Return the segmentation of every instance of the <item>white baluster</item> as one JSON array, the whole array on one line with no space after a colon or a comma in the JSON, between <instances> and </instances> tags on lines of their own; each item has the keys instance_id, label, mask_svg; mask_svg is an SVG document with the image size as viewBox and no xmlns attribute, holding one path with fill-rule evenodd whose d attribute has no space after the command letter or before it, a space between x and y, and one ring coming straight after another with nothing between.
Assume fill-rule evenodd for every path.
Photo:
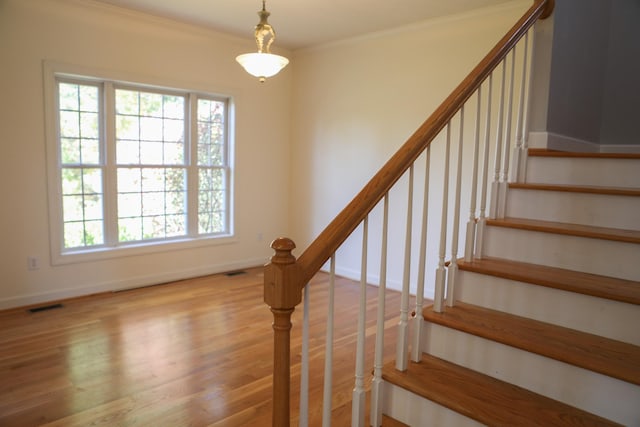
<instances>
[{"instance_id":1,"label":"white baluster","mask_svg":"<svg viewBox=\"0 0 640 427\"><path fill-rule=\"evenodd\" d=\"M413 342L411 359L415 362L419 362L421 357L421 346L420 346L423 327L423 318L422 313L423 309L426 263L427 242L428 222L428 208L430 157L430 150L431 146L429 145L426 150L425 157L425 169L424 186L421 234L416 296L415 316L413 320L413 331L414 337Z\"/></svg>"},{"instance_id":2,"label":"white baluster","mask_svg":"<svg viewBox=\"0 0 640 427\"><path fill-rule=\"evenodd\" d=\"M409 332L408 327L409 296L410 286L410 270L411 260L412 228L413 194L414 168L413 163L409 169L408 198L407 215L405 241L403 284L401 298L401 304L400 321L398 327L398 336L396 354L396 369L403 371L407 370L408 356L408 346L409 342L408 335Z\"/></svg>"},{"instance_id":3,"label":"white baluster","mask_svg":"<svg viewBox=\"0 0 640 427\"><path fill-rule=\"evenodd\" d=\"M471 262L473 258L475 242L476 226L476 210L477 198L478 176L479 145L480 137L481 106L482 92L482 86L480 86L477 92L476 115L474 135L474 143L473 162L469 217L466 230L465 251L464 258L466 262Z\"/></svg>"},{"instance_id":4,"label":"white baluster","mask_svg":"<svg viewBox=\"0 0 640 427\"><path fill-rule=\"evenodd\" d=\"M498 218L504 218L505 216L507 192L508 188L508 180L510 164L510 157L512 134L511 135L514 89L516 52L517 44L511 52L511 68L509 78L509 86L508 105L506 113L506 129L504 135L504 158L500 176L499 195Z\"/></svg>"},{"instance_id":5,"label":"white baluster","mask_svg":"<svg viewBox=\"0 0 640 427\"><path fill-rule=\"evenodd\" d=\"M491 197L490 218L498 218L499 206L499 191L500 173L502 161L502 147L504 112L504 98L505 88L506 70L505 59L502 60L502 73L498 117L496 140L496 147L494 167L494 180L492 183Z\"/></svg>"},{"instance_id":6,"label":"white baluster","mask_svg":"<svg viewBox=\"0 0 640 427\"><path fill-rule=\"evenodd\" d=\"M450 129L451 125L449 121L446 130L446 142L443 181L443 191L442 214L440 236L439 257L435 280L434 305L434 311L439 312L443 311L445 280L446 275L445 268L446 241L447 229L448 201L449 171L450 145Z\"/></svg>"},{"instance_id":7,"label":"white baluster","mask_svg":"<svg viewBox=\"0 0 640 427\"><path fill-rule=\"evenodd\" d=\"M514 154L511 181L516 182L521 182L522 178L521 174L524 138L523 132L524 128L525 92L526 93L528 65L528 39L529 33L527 32L524 38L524 50L521 81L520 80L520 87L518 111L516 129L516 145L514 148Z\"/></svg>"},{"instance_id":8,"label":"white baluster","mask_svg":"<svg viewBox=\"0 0 640 427\"><path fill-rule=\"evenodd\" d=\"M308 426L308 413L309 376L309 299L310 287L308 283L304 288L303 305L302 345L301 368L300 402L300 408L299 423L300 427L304 427Z\"/></svg>"},{"instance_id":9,"label":"white baluster","mask_svg":"<svg viewBox=\"0 0 640 427\"><path fill-rule=\"evenodd\" d=\"M483 239L486 220L487 189L488 185L489 167L490 139L492 99L493 73L491 73L488 80L487 101L487 109L485 117L485 132L484 137L483 160L482 183L480 210L479 218L477 226L477 236L476 241L475 256L480 259L483 257Z\"/></svg>"},{"instance_id":10,"label":"white baluster","mask_svg":"<svg viewBox=\"0 0 640 427\"><path fill-rule=\"evenodd\" d=\"M534 54L536 50L535 45L536 41L535 36L535 27L530 28L531 38L531 46L530 50L531 54L531 58L529 68L528 88L527 103L526 101L527 108L523 129L523 145L519 178L520 182L526 182L526 175L528 152L529 131L531 108L532 97L530 92L532 87L533 73L533 65L535 62L535 58ZM530 35L528 31L527 36Z\"/></svg>"},{"instance_id":11,"label":"white baluster","mask_svg":"<svg viewBox=\"0 0 640 427\"><path fill-rule=\"evenodd\" d=\"M331 427L332 397L332 382L333 360L334 324L335 276L335 253L330 258L330 276L328 302L327 325L325 355L323 401L323 412L322 423L323 427Z\"/></svg>"},{"instance_id":12,"label":"white baluster","mask_svg":"<svg viewBox=\"0 0 640 427\"><path fill-rule=\"evenodd\" d=\"M378 427L382 426L382 407L383 391L382 370L384 362L384 341L385 319L385 303L386 287L387 265L387 246L388 224L388 212L389 202L387 193L384 198L383 217L382 240L381 254L380 281L378 290L377 329L375 346L374 375L371 391L371 405L370 422L371 426Z\"/></svg>"},{"instance_id":13,"label":"white baluster","mask_svg":"<svg viewBox=\"0 0 640 427\"><path fill-rule=\"evenodd\" d=\"M367 250L368 228L368 217L366 217L363 222L362 260L361 267L360 296L357 337L355 385L352 395L352 427L364 427L365 417L365 403L366 391L364 387L365 342L366 318L366 293L367 271Z\"/></svg>"},{"instance_id":14,"label":"white baluster","mask_svg":"<svg viewBox=\"0 0 640 427\"><path fill-rule=\"evenodd\" d=\"M460 214L461 185L462 177L463 144L464 138L464 114L465 106L463 105L460 111L460 120L458 144L457 163L456 186L454 200L454 208L451 250L451 261L448 269L446 294L447 292L446 301L447 306L452 307L454 304L455 281L458 268L457 258L458 256L459 234Z\"/></svg>"}]
</instances>

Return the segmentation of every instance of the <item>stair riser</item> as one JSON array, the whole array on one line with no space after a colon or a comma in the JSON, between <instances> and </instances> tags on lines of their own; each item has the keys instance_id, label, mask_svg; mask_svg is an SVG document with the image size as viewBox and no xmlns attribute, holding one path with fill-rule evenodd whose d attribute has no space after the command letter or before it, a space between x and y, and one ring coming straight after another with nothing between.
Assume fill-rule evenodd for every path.
<instances>
[{"instance_id":1,"label":"stair riser","mask_svg":"<svg viewBox=\"0 0 640 427\"><path fill-rule=\"evenodd\" d=\"M507 216L513 217L605 227L634 230L640 230L640 223L638 216L640 209L640 197L549 191L521 189L509 189L507 201Z\"/></svg>"},{"instance_id":2,"label":"stair riser","mask_svg":"<svg viewBox=\"0 0 640 427\"><path fill-rule=\"evenodd\" d=\"M493 377L522 387L625 425L636 425L640 417L640 409L637 404L640 400L640 387L574 366L452 329L425 321L422 343L422 351Z\"/></svg>"},{"instance_id":3,"label":"stair riser","mask_svg":"<svg viewBox=\"0 0 640 427\"><path fill-rule=\"evenodd\" d=\"M640 280L640 264L637 257L640 252L640 245L630 243L589 238L494 226L487 226L484 233L483 252L484 256L501 258L517 261L550 266L594 274L614 277L636 281Z\"/></svg>"},{"instance_id":4,"label":"stair riser","mask_svg":"<svg viewBox=\"0 0 640 427\"><path fill-rule=\"evenodd\" d=\"M566 291L468 271L457 270L455 287L456 300L500 311L594 334L640 346L640 335L636 327L640 322L640 311L634 305Z\"/></svg>"},{"instance_id":5,"label":"stair riser","mask_svg":"<svg viewBox=\"0 0 640 427\"><path fill-rule=\"evenodd\" d=\"M410 426L465 427L482 427L483 425L458 413L413 393L407 390L389 383L385 383L384 392L383 413L387 414L393 418Z\"/></svg>"},{"instance_id":6,"label":"stair riser","mask_svg":"<svg viewBox=\"0 0 640 427\"><path fill-rule=\"evenodd\" d=\"M640 169L638 165L638 160L628 159L562 158L529 156L527 165L526 182L537 183L581 185L587 185L613 187L640 188Z\"/></svg>"}]
</instances>

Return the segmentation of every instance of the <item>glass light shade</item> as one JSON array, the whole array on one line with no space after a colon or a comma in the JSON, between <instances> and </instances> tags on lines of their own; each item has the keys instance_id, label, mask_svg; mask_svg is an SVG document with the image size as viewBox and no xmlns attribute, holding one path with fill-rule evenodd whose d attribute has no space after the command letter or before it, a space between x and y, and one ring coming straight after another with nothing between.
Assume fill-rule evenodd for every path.
<instances>
[{"instance_id":1,"label":"glass light shade","mask_svg":"<svg viewBox=\"0 0 640 427\"><path fill-rule=\"evenodd\" d=\"M256 53L249 53L240 55L236 57L237 62L250 74L259 78L262 83L266 78L274 76L288 64L289 60L283 56L267 53L258 52Z\"/></svg>"}]
</instances>

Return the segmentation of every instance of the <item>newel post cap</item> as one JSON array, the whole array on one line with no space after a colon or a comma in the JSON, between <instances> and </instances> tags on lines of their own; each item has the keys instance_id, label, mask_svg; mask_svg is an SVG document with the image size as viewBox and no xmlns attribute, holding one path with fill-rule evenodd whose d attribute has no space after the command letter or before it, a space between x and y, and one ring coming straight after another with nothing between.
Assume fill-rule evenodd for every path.
<instances>
[{"instance_id":1,"label":"newel post cap","mask_svg":"<svg viewBox=\"0 0 640 427\"><path fill-rule=\"evenodd\" d=\"M291 253L296 246L292 240L287 238L278 238L272 242L271 247L275 252L271 259L271 262L265 266L264 281L264 302L273 309L284 309L293 308L301 302L302 296L301 289L297 284L296 280L297 274L296 257Z\"/></svg>"}]
</instances>

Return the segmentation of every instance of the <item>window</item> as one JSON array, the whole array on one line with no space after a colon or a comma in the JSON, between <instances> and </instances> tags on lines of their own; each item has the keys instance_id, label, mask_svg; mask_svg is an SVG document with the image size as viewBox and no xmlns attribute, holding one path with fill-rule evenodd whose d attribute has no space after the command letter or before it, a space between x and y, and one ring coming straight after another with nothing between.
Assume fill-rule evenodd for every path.
<instances>
[{"instance_id":1,"label":"window","mask_svg":"<svg viewBox=\"0 0 640 427\"><path fill-rule=\"evenodd\" d=\"M118 82L54 74L55 156L57 163L53 176L55 180L52 210L58 232L51 235L57 237L60 255L102 252L126 248L224 237L232 235L231 206L231 188L228 98L147 86L135 86Z\"/></svg>"}]
</instances>

